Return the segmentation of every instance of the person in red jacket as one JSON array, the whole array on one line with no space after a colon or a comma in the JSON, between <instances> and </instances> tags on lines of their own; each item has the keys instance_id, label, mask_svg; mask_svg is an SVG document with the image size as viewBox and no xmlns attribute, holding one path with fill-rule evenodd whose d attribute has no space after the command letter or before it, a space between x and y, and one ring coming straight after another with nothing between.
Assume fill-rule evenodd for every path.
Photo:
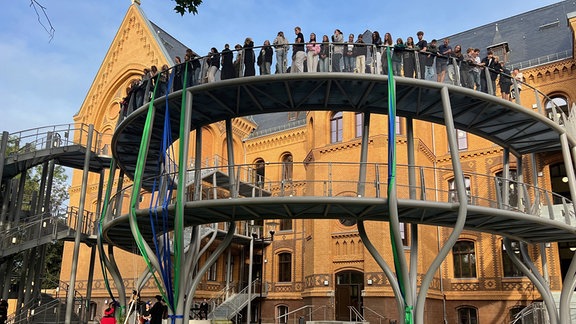
<instances>
[{"instance_id":1,"label":"person in red jacket","mask_svg":"<svg viewBox=\"0 0 576 324\"><path fill-rule=\"evenodd\" d=\"M117 322L115 316L115 308L116 303L115 302L111 302L104 312L104 315L100 322L102 324L116 324Z\"/></svg>"}]
</instances>

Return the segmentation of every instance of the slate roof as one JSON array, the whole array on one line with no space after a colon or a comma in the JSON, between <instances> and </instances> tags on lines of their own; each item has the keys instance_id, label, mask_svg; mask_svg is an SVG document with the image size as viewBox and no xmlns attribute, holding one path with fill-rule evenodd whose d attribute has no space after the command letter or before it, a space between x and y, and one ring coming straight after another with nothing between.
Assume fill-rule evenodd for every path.
<instances>
[{"instance_id":1,"label":"slate roof","mask_svg":"<svg viewBox=\"0 0 576 324\"><path fill-rule=\"evenodd\" d=\"M254 138L267 135L271 133L278 132L284 130L300 127L306 124L306 112L298 112L296 118L289 120L289 116L287 112L278 113L262 114L258 115L250 116L250 119L258 125L254 132L252 132L247 138Z\"/></svg>"},{"instance_id":2,"label":"slate roof","mask_svg":"<svg viewBox=\"0 0 576 324\"><path fill-rule=\"evenodd\" d=\"M164 47L169 55L171 60L173 61L175 56L178 56L184 59L184 55L186 51L189 47L188 47L169 34L160 27L151 21L150 23L157 36L160 40L160 45L164 46Z\"/></svg>"},{"instance_id":3,"label":"slate roof","mask_svg":"<svg viewBox=\"0 0 576 324\"><path fill-rule=\"evenodd\" d=\"M573 47L572 32L567 22L567 15L576 11L576 2L572 0L567 0L530 11L453 35L449 36L451 45L461 44L464 52L469 47L481 49L481 57L485 56L487 47L498 43L507 42L510 50L508 54L508 66L525 68L567 58L571 58L573 54Z\"/></svg>"},{"instance_id":4,"label":"slate roof","mask_svg":"<svg viewBox=\"0 0 576 324\"><path fill-rule=\"evenodd\" d=\"M576 11L576 2L572 0L566 0L481 26L449 36L451 45L461 44L464 52L469 47L481 49L481 57L486 56L486 48L506 42L510 50L508 54L508 67L514 67L525 68L572 57L573 49L572 32L567 22L567 15ZM248 137L253 138L288 129L303 126L305 122L306 113L299 113L296 119L290 121L286 112L253 116L249 118L258 125L256 130ZM150 21L151 25L172 61L175 56L183 57L187 47L157 25Z\"/></svg>"}]
</instances>

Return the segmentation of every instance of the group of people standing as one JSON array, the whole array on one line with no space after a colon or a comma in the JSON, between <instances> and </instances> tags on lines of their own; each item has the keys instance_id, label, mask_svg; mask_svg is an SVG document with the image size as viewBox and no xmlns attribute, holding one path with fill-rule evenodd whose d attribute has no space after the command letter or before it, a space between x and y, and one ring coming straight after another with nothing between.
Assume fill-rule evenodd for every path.
<instances>
[{"instance_id":1,"label":"group of people standing","mask_svg":"<svg viewBox=\"0 0 576 324\"><path fill-rule=\"evenodd\" d=\"M456 84L488 93L490 88L495 92L497 79L503 99L511 100L516 92L520 92L523 79L522 74L517 68L511 72L501 60L489 50L485 59L480 59L480 49L470 48L463 52L462 45L451 46L449 38L445 38L440 46L435 39L428 43L424 38L424 32L418 31L416 35L417 41L412 37L393 39L391 33L385 33L382 38L377 30L373 32L371 39L365 40L364 34L349 34L346 42L341 29L335 29L332 36L323 35L320 41L313 32L306 41L301 28L297 26L294 30L295 38L291 44L281 30L271 44L269 40L264 41L262 46L256 48L252 37L247 37L242 45L237 43L232 51L228 43L220 52L213 46L207 56L201 57L188 48L185 53L183 61L179 56L174 57L175 66L171 70L166 64L159 70L155 65L144 69L142 77L138 80L134 80L127 89L127 95L121 104L125 116L151 98L152 91L156 88L156 98L192 85L215 82L218 78L222 80L256 75L255 63L258 67L260 75L272 74L274 52L276 58L275 73L328 72L343 72L388 74L389 68L394 75ZM512 77L519 81L512 90ZM291 48L291 65L287 64ZM391 67L388 63L388 53L390 53Z\"/></svg>"}]
</instances>

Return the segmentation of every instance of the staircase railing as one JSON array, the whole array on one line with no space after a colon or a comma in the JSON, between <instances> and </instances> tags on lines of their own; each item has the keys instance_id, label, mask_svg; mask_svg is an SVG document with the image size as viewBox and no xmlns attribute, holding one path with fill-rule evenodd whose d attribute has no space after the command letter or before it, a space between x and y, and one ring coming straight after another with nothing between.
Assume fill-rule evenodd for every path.
<instances>
[{"instance_id":1,"label":"staircase railing","mask_svg":"<svg viewBox=\"0 0 576 324\"><path fill-rule=\"evenodd\" d=\"M251 286L251 291L254 292L257 285L260 279L256 279L248 286L243 289L238 293L231 296L222 303L211 312L208 316L209 319L214 319L217 314L225 317L229 319L239 313L243 308L247 306L249 300L248 295L248 290ZM251 300L256 298L258 295L254 293L250 296Z\"/></svg>"},{"instance_id":2,"label":"staircase railing","mask_svg":"<svg viewBox=\"0 0 576 324\"><path fill-rule=\"evenodd\" d=\"M515 316L509 324L526 324L531 323L548 324L550 323L549 318L546 307L545 307L544 303L540 302L535 302L526 307Z\"/></svg>"},{"instance_id":3,"label":"staircase railing","mask_svg":"<svg viewBox=\"0 0 576 324\"><path fill-rule=\"evenodd\" d=\"M217 295L209 300L208 303L213 311L215 309L224 302L232 295L234 295L235 288L236 289L235 284L230 284L219 291Z\"/></svg>"},{"instance_id":4,"label":"staircase railing","mask_svg":"<svg viewBox=\"0 0 576 324\"><path fill-rule=\"evenodd\" d=\"M352 306L347 306L349 310L350 314L349 321L352 322L363 322L366 320L356 307Z\"/></svg>"},{"instance_id":5,"label":"staircase railing","mask_svg":"<svg viewBox=\"0 0 576 324\"><path fill-rule=\"evenodd\" d=\"M0 231L0 256L8 255L11 253L16 253L26 248L27 244L36 246L50 242L50 241L60 239L62 235L67 236L77 230L78 216L79 211L77 207L69 207L60 213L53 215L49 213L44 213L26 218L16 225L12 224L6 224L5 228ZM85 212L83 216L82 228L79 230L86 235L95 235L95 220L92 212Z\"/></svg>"},{"instance_id":6,"label":"staircase railing","mask_svg":"<svg viewBox=\"0 0 576 324\"><path fill-rule=\"evenodd\" d=\"M386 320L387 318L387 317L378 313L372 309L368 307L364 306L362 306L363 311L364 310L367 310L373 314L377 316L380 324L382 323L382 320Z\"/></svg>"},{"instance_id":7,"label":"staircase railing","mask_svg":"<svg viewBox=\"0 0 576 324\"><path fill-rule=\"evenodd\" d=\"M17 154L26 153L43 149L55 148L64 146L79 145L86 146L89 130L89 124L74 123L72 124L63 124L29 129L9 134L10 140L14 142L15 151L10 154ZM91 150L99 154L110 155L108 145L104 143L110 143L111 139L111 134L103 134L96 131L94 134L95 138L92 145Z\"/></svg>"}]
</instances>

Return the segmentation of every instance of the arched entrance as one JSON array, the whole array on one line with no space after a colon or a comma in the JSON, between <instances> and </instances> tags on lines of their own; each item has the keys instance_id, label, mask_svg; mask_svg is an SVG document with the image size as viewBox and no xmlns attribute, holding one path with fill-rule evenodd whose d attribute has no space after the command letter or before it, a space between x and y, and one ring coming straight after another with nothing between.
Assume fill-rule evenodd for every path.
<instances>
[{"instance_id":1,"label":"arched entrance","mask_svg":"<svg viewBox=\"0 0 576 324\"><path fill-rule=\"evenodd\" d=\"M362 314L362 291L364 288L364 276L362 272L356 271L343 271L336 274L335 299L335 319L342 321L349 321L351 311L349 307L353 307Z\"/></svg>"}]
</instances>

